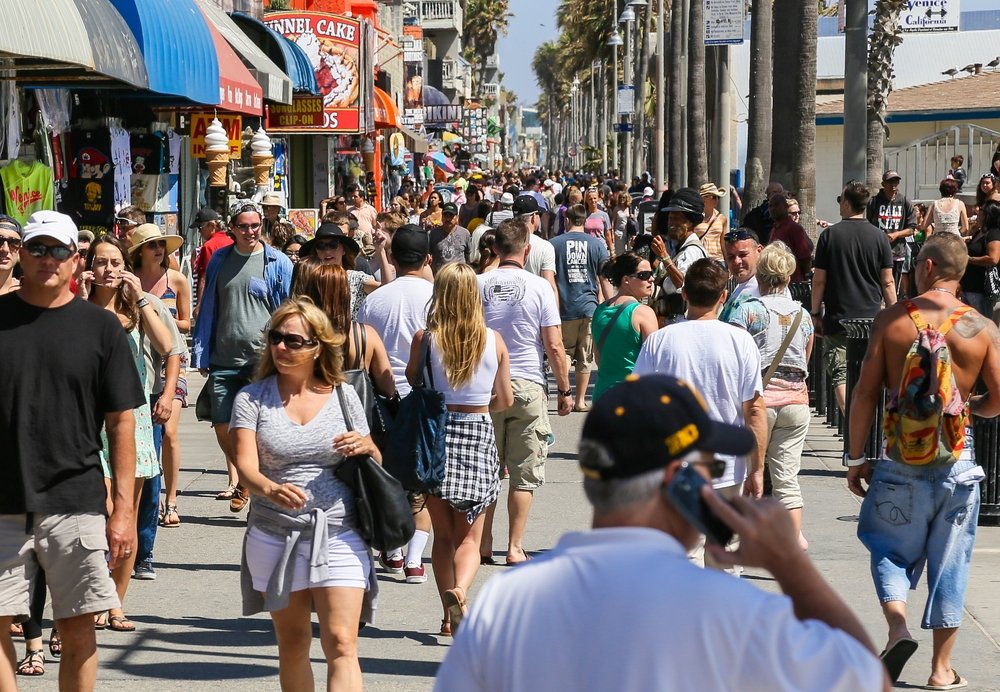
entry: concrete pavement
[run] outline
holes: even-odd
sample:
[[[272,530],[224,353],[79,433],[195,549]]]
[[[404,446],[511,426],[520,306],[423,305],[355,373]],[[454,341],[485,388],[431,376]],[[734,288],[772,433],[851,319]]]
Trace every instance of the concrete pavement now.
[[[175,529],[160,529],[155,552],[156,581],[132,581],[125,608],[138,627],[135,633],[98,632],[100,663],[98,690],[209,690],[230,688],[235,684],[244,690],[277,690],[277,649],[268,616],[242,618],[240,612],[238,568],[245,515],[231,515],[226,504],[212,499],[226,482],[222,459],[209,425],[195,422],[193,408],[184,410],[181,431],[183,453],[179,509],[183,525]],[[847,491],[840,463],[840,440],[815,418],[800,475],[805,499],[804,533],[810,542],[810,553],[825,576],[858,614],[878,646],[884,645],[885,629],[869,574],[867,553],[855,537],[859,501]],[[436,635],[442,614],[430,571],[428,545],[426,560],[428,583],[410,586],[394,575],[380,574],[380,602],[375,624],[364,628],[359,644],[366,689],[382,691],[431,690],[437,666],[451,641]],[[970,690],[1000,690],[1000,528],[981,527],[973,562],[964,622],[954,654],[954,665],[970,682]],[[574,414],[565,418],[552,417],[556,438],[546,470],[548,482],[537,492],[525,544],[531,552],[549,549],[563,532],[587,527],[589,516],[575,460],[575,449],[584,415]],[[929,669],[931,634],[918,628],[926,590],[922,588],[910,599],[912,632],[921,645],[898,685],[904,689],[925,684]],[[19,678],[21,690],[55,690],[58,664],[49,661],[43,678]],[[312,658],[319,690],[326,667],[318,639],[314,641]],[[495,540],[501,565],[505,543],[506,513],[500,511]],[[777,590],[767,575],[752,569],[746,576],[762,589]],[[484,580],[507,567],[482,567],[471,598]],[[192,402],[202,379],[191,373]]]

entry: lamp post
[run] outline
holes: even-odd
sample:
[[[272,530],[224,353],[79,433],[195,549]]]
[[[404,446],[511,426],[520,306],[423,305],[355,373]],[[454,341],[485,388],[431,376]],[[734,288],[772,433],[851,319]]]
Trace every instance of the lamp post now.
[[[656,97],[653,140],[654,148],[654,191],[658,193],[665,184],[665,100],[664,96],[665,84],[665,36],[666,32],[665,15],[665,0],[657,0],[657,36],[656,59]]]
[[[613,82],[611,104],[609,115],[610,123],[618,123],[618,92],[619,88],[618,75],[618,47],[624,44],[616,26],[612,34],[607,43],[612,49],[613,59]],[[618,155],[619,148],[618,145],[619,137],[616,131],[610,139],[610,155],[608,159],[608,170],[616,170],[620,168],[619,164]]]
[[[570,91],[570,105],[569,152],[577,153],[576,151],[580,130],[579,126],[580,118],[579,119],[580,111],[579,103],[580,91],[580,82],[578,77],[574,77]],[[575,167],[575,156],[570,156],[571,167]]]
[[[619,18],[619,23],[625,25],[625,61],[623,73],[623,77],[626,86],[632,86],[632,95],[634,100],[634,91],[632,63],[633,59],[633,39],[632,35],[635,18],[635,13],[631,6],[627,5],[625,9]],[[622,173],[621,177],[626,184],[630,184],[632,176],[631,133],[627,131],[622,134]],[[631,116],[627,116],[622,121],[631,125]],[[634,111],[634,101],[632,107]]]

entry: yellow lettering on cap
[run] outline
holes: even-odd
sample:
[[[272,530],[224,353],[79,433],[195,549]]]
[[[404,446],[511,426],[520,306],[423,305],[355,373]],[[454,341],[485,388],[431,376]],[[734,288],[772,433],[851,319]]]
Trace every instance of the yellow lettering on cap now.
[[[633,373],[626,376],[625,381],[631,382],[636,381],[639,379],[639,375]]]
[[[695,424],[691,423],[680,430],[667,437],[665,441],[668,451],[672,455],[676,455],[681,451],[693,445],[699,438],[700,434]]]
[[[616,416],[620,417],[624,415],[625,413],[625,408],[622,406],[617,406],[614,412]]]
[[[671,401],[671,397],[667,395],[662,395],[660,399],[661,403],[665,405],[669,405]]]

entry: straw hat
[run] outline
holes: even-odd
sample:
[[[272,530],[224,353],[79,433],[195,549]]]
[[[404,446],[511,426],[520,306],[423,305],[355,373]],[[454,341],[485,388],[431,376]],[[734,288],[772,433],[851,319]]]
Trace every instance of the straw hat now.
[[[713,183],[707,183],[700,186],[698,191],[700,196],[704,197],[711,196],[722,198],[726,196],[726,188],[719,188]]]
[[[167,253],[171,253],[179,249],[184,243],[184,239],[178,235],[165,235],[157,225],[150,223],[146,223],[137,227],[133,232],[131,238],[132,244],[129,248],[129,254],[134,255],[142,245],[162,239],[166,240],[166,249]]]
[[[273,206],[284,207],[282,195],[272,192],[265,194],[260,202],[261,206]]]

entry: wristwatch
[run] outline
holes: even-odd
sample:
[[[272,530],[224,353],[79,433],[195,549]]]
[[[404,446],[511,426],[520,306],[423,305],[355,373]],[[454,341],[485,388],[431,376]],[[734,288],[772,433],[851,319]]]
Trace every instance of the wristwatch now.
[[[558,390],[558,395],[562,397],[571,397],[573,394],[572,389],[568,389],[564,391],[562,390]]]
[[[868,462],[867,457],[863,456],[859,458],[855,459],[850,458],[849,453],[844,453],[843,458],[843,465],[847,467],[853,467],[862,465]]]
[[[139,299],[136,303],[137,309],[142,309],[149,305],[149,300],[144,297]]]

